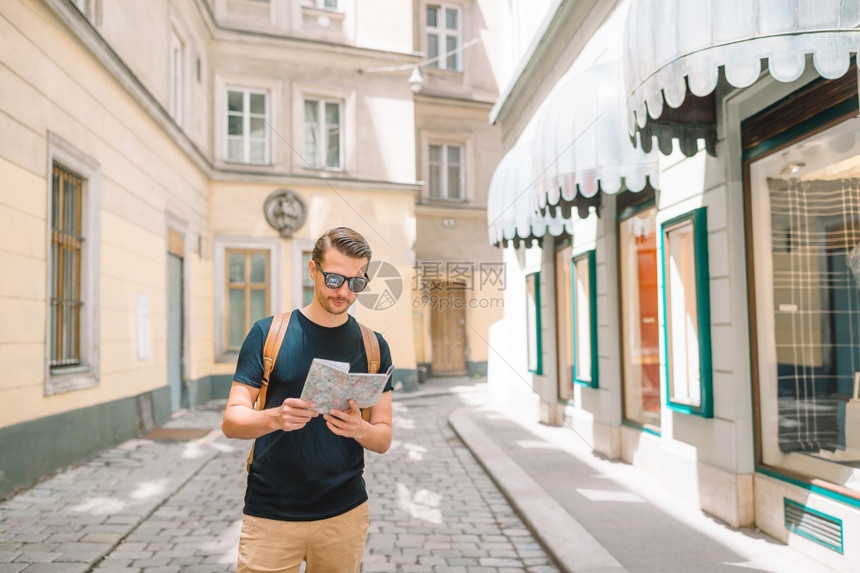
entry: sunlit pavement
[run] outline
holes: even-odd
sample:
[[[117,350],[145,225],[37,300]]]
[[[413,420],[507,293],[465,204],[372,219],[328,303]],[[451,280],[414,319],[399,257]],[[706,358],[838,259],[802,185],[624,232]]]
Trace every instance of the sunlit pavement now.
[[[701,513],[695,503],[683,502],[638,468],[598,458],[571,427],[550,428],[536,423],[537,396],[525,386],[513,394],[481,379],[432,378],[413,393],[394,392],[395,441],[386,455],[367,454],[366,479],[370,496],[371,522],[363,571],[416,573],[607,572],[660,573],[698,571],[793,573],[824,572],[828,569],[754,529],[733,529]],[[234,571],[243,499],[248,442],[225,439],[219,428],[223,403],[212,403],[206,408],[184,413],[146,439],[132,440],[57,475],[0,504],[0,573],[144,571],[149,573]]]
[[[249,443],[224,438],[220,431],[220,403],[187,413],[171,421],[157,439],[136,439],[104,452],[84,464],[58,474],[0,504],[0,572],[84,572],[88,571],[211,572],[234,571],[245,479],[244,461]],[[368,454],[366,476],[371,499],[371,525],[363,570],[369,572],[493,572],[528,571],[546,573],[558,571],[485,472],[448,424],[448,415],[481,394],[484,380],[446,379],[427,382],[419,393],[398,395],[394,405],[395,443],[386,455]],[[188,429],[211,430],[200,438],[188,439]]]

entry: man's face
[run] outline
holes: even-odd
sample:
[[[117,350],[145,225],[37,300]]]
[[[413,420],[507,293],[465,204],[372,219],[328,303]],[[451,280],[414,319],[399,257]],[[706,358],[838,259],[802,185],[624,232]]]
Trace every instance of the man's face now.
[[[324,310],[335,315],[343,314],[356,301],[356,294],[348,289],[348,280],[344,282],[339,288],[333,289],[326,286],[324,276],[312,261],[310,261],[310,272],[315,284],[314,296]],[[367,259],[358,259],[349,257],[341,253],[336,248],[330,248],[324,255],[319,267],[327,273],[334,273],[342,275],[348,279],[353,277],[364,277],[368,263]]]

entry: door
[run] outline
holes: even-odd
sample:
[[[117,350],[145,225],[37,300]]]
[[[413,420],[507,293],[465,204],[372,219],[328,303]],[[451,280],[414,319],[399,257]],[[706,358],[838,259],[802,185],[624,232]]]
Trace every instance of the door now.
[[[434,374],[445,374],[450,375],[466,373],[465,352],[466,348],[464,287],[455,283],[445,283],[441,294],[430,299],[436,304],[431,304],[431,320],[432,354],[433,358],[432,367]]]
[[[176,411],[182,407],[183,351],[183,259],[172,253],[168,253],[168,294],[167,341],[168,345],[167,354],[168,382],[171,411]]]

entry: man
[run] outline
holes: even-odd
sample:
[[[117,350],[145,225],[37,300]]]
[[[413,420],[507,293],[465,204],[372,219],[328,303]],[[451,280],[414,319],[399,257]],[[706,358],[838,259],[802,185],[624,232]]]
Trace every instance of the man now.
[[[257,411],[253,406],[261,386],[263,346],[273,317],[257,320],[243,343],[222,423],[222,430],[228,438],[256,439],[254,457],[248,476],[237,571],[297,572],[305,560],[308,573],[359,572],[369,523],[367,497],[363,475],[365,449],[384,454],[389,448],[392,440],[390,379],[368,422],[362,419],[360,410],[351,399],[347,411],[333,410],[319,417],[312,404],[299,398],[313,357],[349,362],[351,372],[367,372],[366,354],[358,322],[346,312],[367,283],[366,271],[372,252],[362,235],[343,226],[328,231],[317,240],[307,269],[315,284],[312,303],[291,313],[288,329],[271,374],[265,408]],[[378,333],[380,348],[380,372],[385,372],[391,363],[390,347]]]

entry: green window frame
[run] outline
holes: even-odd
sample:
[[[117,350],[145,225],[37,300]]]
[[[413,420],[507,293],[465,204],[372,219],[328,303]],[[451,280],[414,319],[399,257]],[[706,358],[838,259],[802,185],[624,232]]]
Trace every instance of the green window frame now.
[[[540,272],[535,272],[526,275],[526,319],[527,341],[527,367],[530,373],[542,375],[542,352],[541,329],[540,298]]]
[[[598,362],[596,285],[596,254],[594,249],[573,257],[571,261],[571,291],[573,311],[573,377],[574,383],[588,387],[595,388],[599,387]],[[583,348],[584,341],[588,344],[588,348]],[[587,353],[587,359],[582,355],[583,351]]]
[[[713,382],[710,325],[710,303],[706,208],[702,207],[664,222],[661,226],[661,252],[662,298],[661,320],[664,349],[664,388],[668,406],[674,411],[709,418],[713,418]],[[681,368],[687,372],[683,380],[679,374]],[[685,347],[685,353],[677,352],[678,347]],[[691,364],[690,357],[696,358],[697,364]],[[690,345],[692,335],[696,339]],[[695,302],[695,309],[690,308]]]

